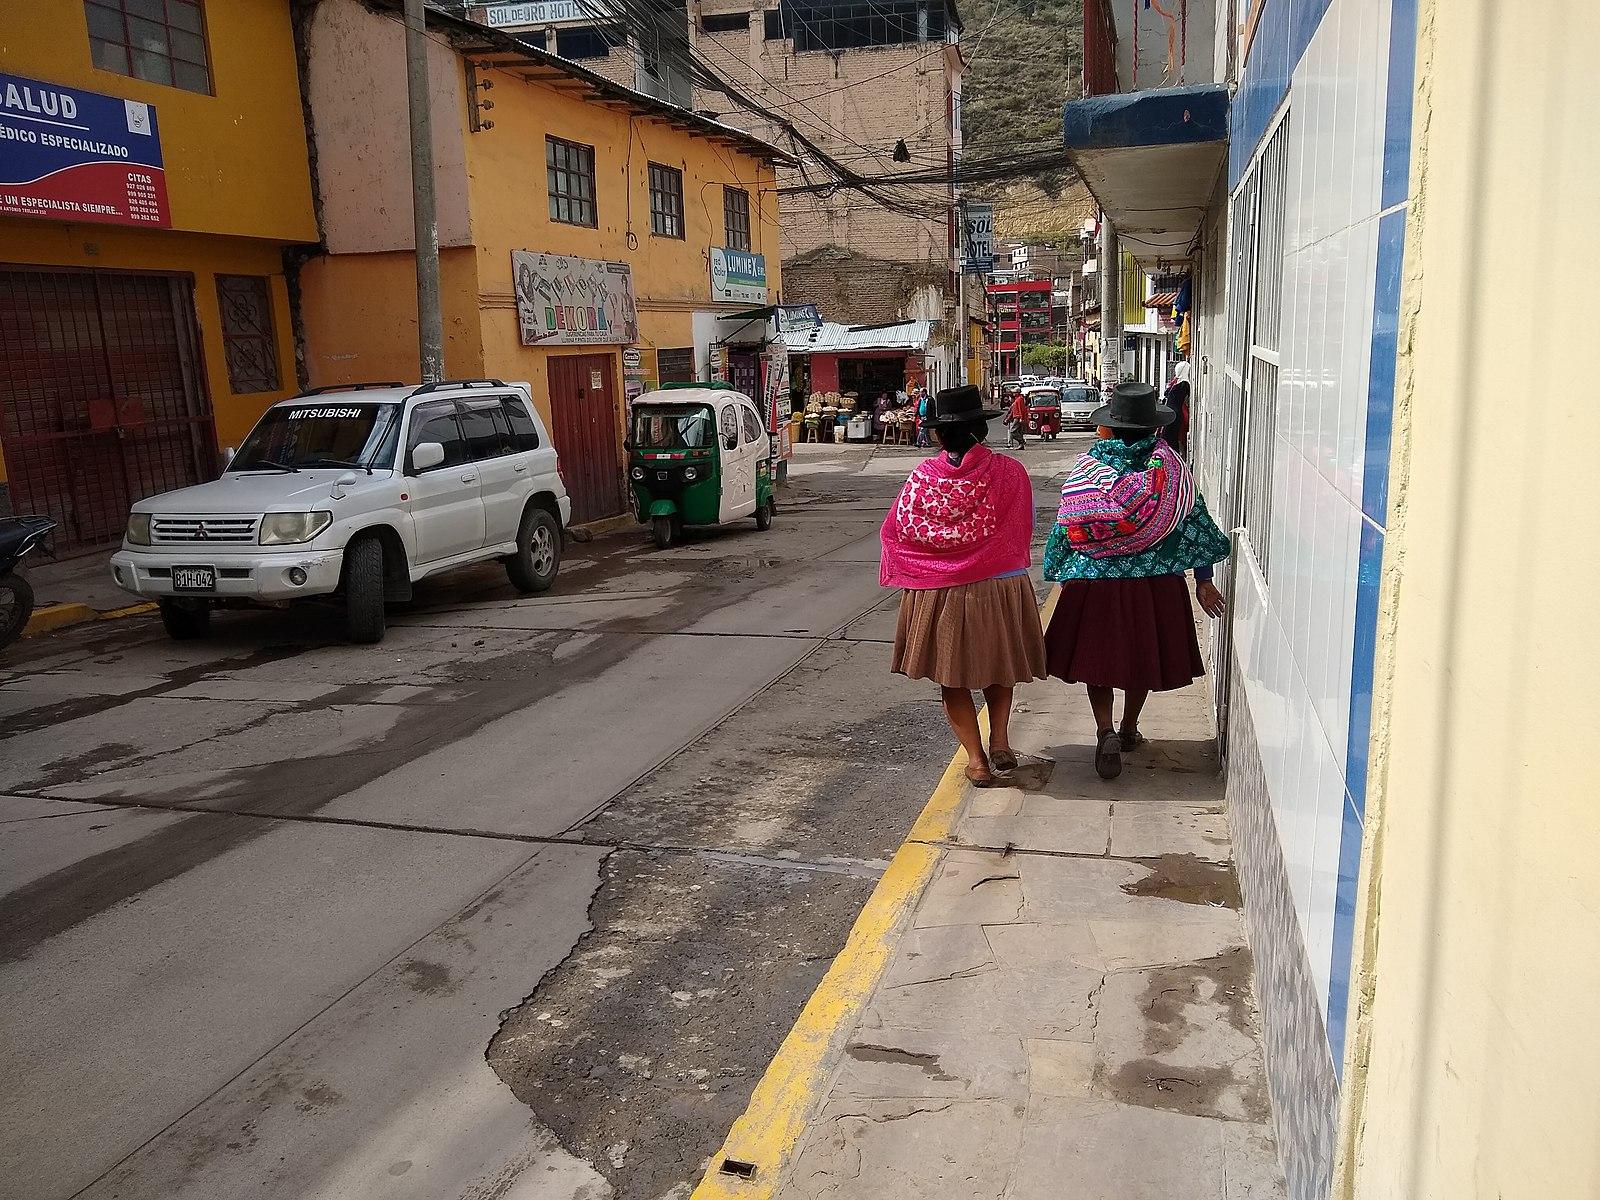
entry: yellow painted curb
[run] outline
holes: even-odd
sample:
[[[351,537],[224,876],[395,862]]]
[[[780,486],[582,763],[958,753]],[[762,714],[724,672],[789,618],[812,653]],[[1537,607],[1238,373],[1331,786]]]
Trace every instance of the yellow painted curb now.
[[[706,1176],[693,1193],[692,1200],[761,1200],[772,1195],[783,1165],[794,1149],[831,1067],[832,1049],[853,1030],[857,1015],[887,965],[900,924],[919,900],[943,852],[937,844],[949,836],[966,789],[965,753],[957,751],[905,842],[901,845],[857,919],[844,946],[784,1040],[751,1097],[750,1103],[714,1156]],[[722,1171],[723,1163],[728,1160],[756,1168],[748,1178]]]
[[[92,607],[79,603],[64,603],[40,607],[33,612],[23,632],[23,637],[32,637],[70,626],[96,620],[100,614]]]
[[[138,615],[154,611],[159,607],[155,602],[141,602],[119,608],[101,612],[97,614],[99,620],[109,620]]]
[[[920,899],[950,838],[967,789],[965,753],[959,749],[855,922],[847,940],[764,1073],[747,1106],[716,1153],[690,1200],[767,1200],[774,1194],[782,1169],[796,1147],[829,1076],[835,1047],[853,1031],[858,1015],[886,967],[900,927]],[[1041,611],[1041,623],[1047,626],[1060,591],[1054,587]],[[745,1175],[723,1171],[725,1162],[754,1169]],[[986,736],[987,712],[979,715]]]

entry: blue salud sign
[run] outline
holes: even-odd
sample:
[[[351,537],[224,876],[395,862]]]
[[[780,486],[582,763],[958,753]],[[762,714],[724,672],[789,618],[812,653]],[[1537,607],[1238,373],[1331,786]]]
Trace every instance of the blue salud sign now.
[[[149,104],[0,73],[0,215],[20,215],[70,221],[170,228],[171,222],[156,112]]]
[[[764,255],[715,247],[710,250],[711,295],[713,301],[766,304],[767,299],[767,284]]]

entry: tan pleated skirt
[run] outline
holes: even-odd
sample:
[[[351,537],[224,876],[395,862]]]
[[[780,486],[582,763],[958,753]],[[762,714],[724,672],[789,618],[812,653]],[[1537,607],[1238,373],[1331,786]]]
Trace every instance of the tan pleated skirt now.
[[[1021,575],[947,588],[903,591],[893,655],[893,670],[910,678],[931,680],[942,686],[975,689],[1011,685],[1045,677],[1045,651],[1039,614],[1029,577]]]

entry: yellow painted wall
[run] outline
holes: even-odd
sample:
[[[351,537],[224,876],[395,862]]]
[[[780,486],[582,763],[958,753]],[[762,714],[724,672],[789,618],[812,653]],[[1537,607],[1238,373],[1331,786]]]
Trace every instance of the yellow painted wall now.
[[[152,104],[157,113],[174,229],[310,242],[317,239],[292,27],[286,0],[211,0],[205,6],[214,95],[204,95],[104,71],[92,65],[83,0],[20,0],[5,4],[0,23],[0,71]]]
[[[548,358],[562,353],[611,356],[620,397],[623,380],[620,346],[532,348],[520,344],[511,270],[513,251],[523,250],[627,262],[632,266],[645,378],[654,378],[656,349],[691,347],[694,310],[736,311],[753,306],[711,304],[709,248],[725,244],[722,184],[741,186],[750,194],[752,251],[766,255],[770,301],[779,297],[778,206],[773,168],[742,151],[660,121],[583,99],[570,91],[487,70],[478,77],[492,83],[494,129],[466,135],[468,194],[473,247],[443,253],[447,374],[526,380],[548,420]],[[314,385],[380,378],[417,378],[413,265],[410,254],[342,254],[311,262],[301,274],[309,372]],[[595,147],[597,228],[573,226],[549,220],[544,142],[547,133]],[[651,230],[648,163],[674,166],[684,172],[684,239],[655,236]],[[436,118],[465,120],[465,113]]]
[[[1600,508],[1589,499],[1593,474],[1586,461],[1596,409],[1585,365],[1553,351],[1547,300],[1570,286],[1572,266],[1599,258],[1600,147],[1592,133],[1589,47],[1600,41],[1600,8],[1568,3],[1557,18],[1535,20],[1496,0],[1423,0],[1420,6],[1412,184],[1402,302],[1391,518],[1380,612],[1372,770],[1342,1151],[1337,1195],[1371,1200],[1585,1200],[1600,1195],[1600,1040],[1594,1012],[1600,986],[1600,786],[1592,735],[1600,725],[1600,652],[1594,616],[1600,589]]]
[[[415,262],[410,251],[375,254],[322,256],[306,262],[300,273],[306,368],[313,386],[389,380],[416,382],[419,370]],[[445,370],[450,377],[476,377],[495,372],[485,365],[478,299],[476,254],[471,248],[441,251],[441,293],[445,332]]]
[[[7,6],[0,29],[0,71],[153,104],[157,112],[173,226],[171,230],[0,217],[0,263],[174,272],[191,276],[208,388],[220,445],[236,445],[266,405],[296,389],[296,372],[282,246],[317,240],[292,30],[285,0],[230,0],[206,4],[207,34],[215,95],[203,95],[99,70],[92,65],[82,0],[38,0]],[[267,276],[271,281],[282,390],[237,396],[228,387],[214,277],[220,272]]]

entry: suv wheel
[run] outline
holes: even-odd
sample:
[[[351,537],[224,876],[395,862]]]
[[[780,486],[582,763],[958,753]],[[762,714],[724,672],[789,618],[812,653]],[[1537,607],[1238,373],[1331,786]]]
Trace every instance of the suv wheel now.
[[[524,593],[544,592],[554,583],[559,567],[561,552],[561,534],[556,518],[543,508],[531,507],[524,514],[519,528],[516,552],[505,560],[508,577],[515,588]]]
[[[206,602],[186,601],[162,598],[159,602],[160,618],[169,637],[175,640],[191,640],[203,637],[208,633],[212,609]]]
[[[375,537],[365,537],[350,544],[346,549],[344,561],[345,633],[350,642],[368,644],[380,642],[386,632],[384,562],[383,546]]]

